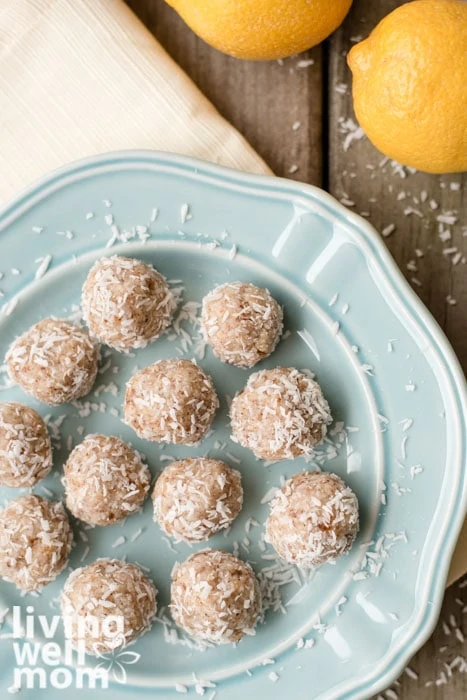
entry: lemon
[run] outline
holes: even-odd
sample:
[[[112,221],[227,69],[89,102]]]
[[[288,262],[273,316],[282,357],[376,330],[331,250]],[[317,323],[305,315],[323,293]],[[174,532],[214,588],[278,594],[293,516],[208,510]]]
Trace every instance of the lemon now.
[[[416,0],[397,8],[380,22],[367,39],[354,46],[348,54],[348,63],[353,74],[353,96],[355,112],[362,128],[375,146],[387,156],[405,165],[431,173],[459,172],[467,169],[467,3],[460,0]]]
[[[349,10],[352,0],[270,0],[166,0],[181,16],[191,29],[209,44],[223,52],[242,59],[267,60],[282,58],[308,49],[324,40],[340,25]]]

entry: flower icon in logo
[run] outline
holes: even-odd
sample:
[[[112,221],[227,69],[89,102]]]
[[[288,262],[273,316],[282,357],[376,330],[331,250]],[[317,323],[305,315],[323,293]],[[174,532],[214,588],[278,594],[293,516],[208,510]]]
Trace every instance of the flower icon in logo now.
[[[117,683],[124,685],[127,681],[127,671],[125,666],[132,665],[138,662],[141,657],[139,653],[131,651],[121,651],[115,650],[111,655],[107,656],[100,653],[96,654],[103,660],[96,666],[96,669],[103,668],[113,679]]]

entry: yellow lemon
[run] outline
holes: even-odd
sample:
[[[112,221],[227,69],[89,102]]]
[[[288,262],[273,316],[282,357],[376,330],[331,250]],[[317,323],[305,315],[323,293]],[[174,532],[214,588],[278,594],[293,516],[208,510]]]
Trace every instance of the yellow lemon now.
[[[467,3],[462,0],[416,0],[397,8],[380,22],[367,39],[353,47],[348,55],[348,62],[353,74],[353,95],[355,111],[361,126],[375,146],[386,155],[408,166],[431,173],[459,172],[467,169]]]
[[[176,10],[195,33],[212,46],[223,52],[242,59],[267,60],[282,58],[308,49],[324,40],[340,25],[349,10],[352,0],[270,0],[165,0]]]

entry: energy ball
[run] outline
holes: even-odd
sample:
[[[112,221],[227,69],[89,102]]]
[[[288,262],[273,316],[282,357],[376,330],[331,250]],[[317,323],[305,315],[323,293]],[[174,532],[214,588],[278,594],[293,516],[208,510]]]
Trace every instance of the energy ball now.
[[[73,515],[83,521],[92,525],[106,526],[119,522],[140,509],[149,491],[151,480],[151,475],[148,468],[143,462],[138,452],[118,438],[96,434],[87,436],[83,442],[76,446],[69,456],[64,469],[64,483],[66,494],[66,505]]]
[[[246,368],[252,367],[273,352],[283,331],[283,310],[267,289],[259,288],[251,284],[240,282],[222,284],[210,292],[203,300],[201,320],[201,328],[206,342],[210,344],[216,357],[225,363]]]
[[[50,437],[45,423],[41,416],[33,409],[25,405],[14,402],[0,403],[0,486],[17,488],[24,487],[31,487],[48,475],[52,467],[52,449]]]
[[[171,323],[176,303],[164,277],[151,266],[139,260],[115,255],[99,259],[91,269],[83,287],[81,304],[84,318],[92,334],[102,342],[120,351],[142,348],[157,338]]]
[[[187,542],[193,542],[206,540],[220,530],[229,526],[240,512],[243,502],[243,492],[240,473],[219,460],[204,458],[192,458],[174,462],[164,470],[157,480],[153,493],[154,519],[166,534]]]
[[[35,495],[26,495],[11,501],[0,513],[0,576],[5,580],[14,584],[21,590],[26,592],[39,590],[56,578],[67,564],[73,540],[72,530],[62,503],[49,501]]]
[[[224,644],[237,642],[245,635],[252,635],[261,609],[261,596],[258,581],[250,565],[240,560],[232,554],[219,550],[208,549],[194,554],[182,563],[175,566],[172,575],[171,598],[171,613],[176,623],[195,639],[216,644]]]
[[[258,458],[273,461],[285,460],[308,454],[325,437],[328,424],[332,421],[329,406],[323,395],[320,387],[309,375],[294,368],[279,367],[274,369],[260,371],[251,375],[245,388],[234,397],[230,411],[233,441],[251,450]]]
[[[124,412],[125,422],[136,432],[139,437],[150,441],[191,445],[198,443],[209,430],[219,403],[212,380],[194,361],[184,360],[161,360],[137,372],[127,384],[124,403]]]
[[[60,600],[62,614],[64,621],[66,638],[71,639],[74,645],[82,645],[87,653],[99,655],[126,646],[150,629],[157,610],[157,590],[154,584],[142,571],[139,566],[114,559],[102,558],[85,567],[74,570],[66,581]]]
[[[279,556],[289,563],[297,565],[305,569],[314,567],[335,559],[347,552],[351,548],[359,529],[358,501],[353,491],[337,475],[329,473],[304,472],[295,475],[286,482],[276,498],[272,501],[270,514],[266,523],[266,541],[272,544]]]
[[[7,353],[6,360],[10,376],[24,391],[40,401],[52,405],[57,405],[70,402],[86,395],[91,389],[96,377],[98,366],[98,349],[85,330],[69,322],[53,318],[49,318],[39,321],[13,342]]]

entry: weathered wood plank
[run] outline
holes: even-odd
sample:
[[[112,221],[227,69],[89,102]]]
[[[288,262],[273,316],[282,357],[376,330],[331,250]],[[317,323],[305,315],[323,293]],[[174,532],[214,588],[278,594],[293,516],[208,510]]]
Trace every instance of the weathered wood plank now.
[[[167,51],[188,74],[225,117],[244,135],[270,166],[276,174],[320,185],[322,181],[322,57],[320,48],[285,61],[282,66],[276,62],[245,62],[228,57],[211,48],[192,33],[174,11],[161,0],[128,0],[128,4],[155,35]]]
[[[390,0],[373,4],[357,0],[345,22],[332,39],[330,55],[329,130],[330,152],[330,191],[340,200],[353,202],[352,209],[368,218],[380,232],[393,224],[396,230],[385,239],[388,247],[416,291],[444,329],[465,369],[467,368],[467,324],[464,311],[467,303],[467,269],[465,263],[467,252],[466,228],[461,225],[462,209],[467,200],[467,177],[463,175],[434,176],[402,169],[387,162],[366,138],[351,140],[355,118],[352,107],[350,72],[346,65],[346,53],[356,39],[366,36],[382,17],[401,3]],[[445,220],[457,219],[454,225],[439,222]]]
[[[438,624],[430,638],[410,662],[408,668],[391,688],[401,700],[460,700],[467,697],[467,675],[464,669],[467,653],[467,646],[463,639],[466,633],[465,624],[465,605],[467,601],[466,591],[467,577],[464,578],[449,588],[445,596]],[[383,693],[378,699],[391,697]]]
[[[379,231],[395,229],[385,238],[391,253],[416,291],[444,329],[454,347],[463,366],[467,369],[467,324],[465,313],[467,298],[467,274],[465,262],[467,255],[467,232],[461,219],[467,200],[467,177],[460,175],[436,176],[411,172],[390,163],[355,129],[356,121],[352,106],[350,70],[346,67],[346,53],[351,45],[367,35],[380,19],[402,2],[386,0],[376,3],[355,0],[349,16],[330,42],[329,61],[329,189],[339,199],[350,204],[353,210],[365,216]],[[465,618],[458,603],[467,601],[466,590],[454,585],[447,591],[440,620],[433,635],[409,665],[418,675],[417,680],[404,674],[393,688],[401,699],[422,700],[456,700],[467,695],[467,675],[459,672],[460,658],[450,674],[444,663],[451,664],[456,658],[467,655],[467,645],[462,640],[465,629]],[[454,226],[438,221],[439,216],[449,221],[456,219]],[[460,627],[460,633],[453,629],[450,620]]]

